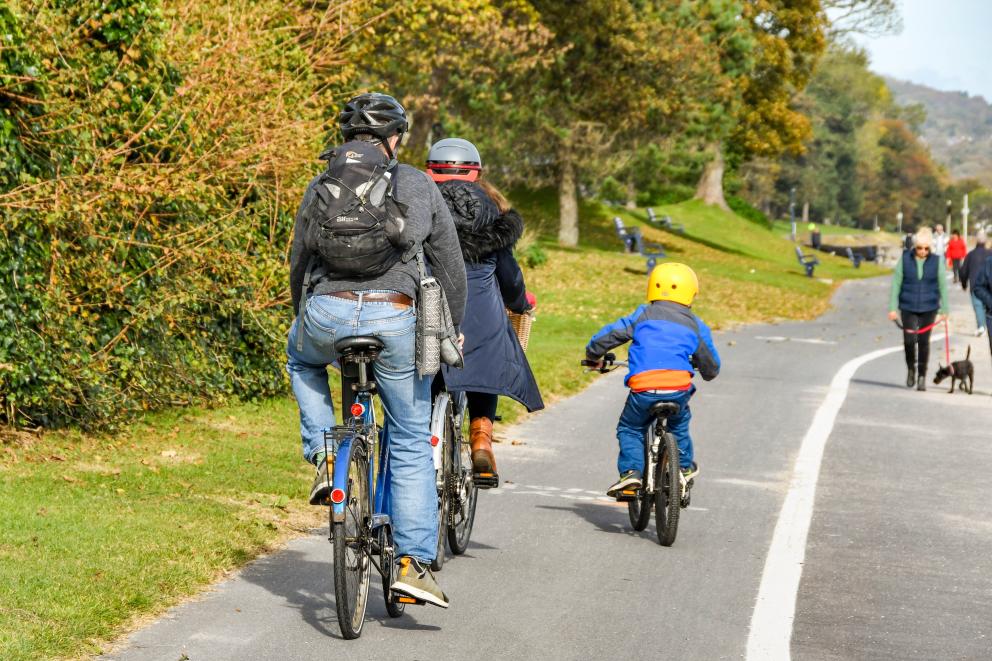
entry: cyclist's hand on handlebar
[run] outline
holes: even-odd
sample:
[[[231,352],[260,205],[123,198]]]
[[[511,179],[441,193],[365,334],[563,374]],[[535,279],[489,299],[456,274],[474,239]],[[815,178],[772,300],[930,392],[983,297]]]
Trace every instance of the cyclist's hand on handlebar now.
[[[536,296],[530,291],[525,291],[525,297],[530,307],[529,311],[533,311],[536,310],[537,302]]]

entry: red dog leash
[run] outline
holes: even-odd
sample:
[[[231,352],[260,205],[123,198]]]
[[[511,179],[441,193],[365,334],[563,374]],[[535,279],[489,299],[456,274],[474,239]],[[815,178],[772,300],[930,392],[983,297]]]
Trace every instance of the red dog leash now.
[[[907,329],[897,320],[893,320],[894,322],[904,333],[913,335],[920,334],[930,331],[940,323],[943,323],[945,327],[945,351],[946,361],[952,374],[954,373],[953,366],[950,360],[949,349],[949,331],[947,318],[946,318],[941,322],[935,321],[934,323],[919,329]]]

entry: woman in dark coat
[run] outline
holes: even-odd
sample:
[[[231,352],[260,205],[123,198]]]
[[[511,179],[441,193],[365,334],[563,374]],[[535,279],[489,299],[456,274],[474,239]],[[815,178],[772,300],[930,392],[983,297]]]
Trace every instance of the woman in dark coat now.
[[[448,137],[432,146],[428,158],[428,172],[437,183],[454,220],[466,265],[468,293],[465,315],[460,331],[465,336],[463,369],[443,368],[444,383],[450,391],[466,391],[470,421],[470,437],[474,472],[497,474],[492,447],[493,424],[499,394],[511,397],[532,412],[544,408],[539,390],[522,348],[506,314],[507,309],[515,313],[523,313],[533,308],[533,297],[527,293],[522,272],[511,251],[523,232],[523,220],[494,187],[478,180],[481,169],[481,159],[476,148],[466,140]]]

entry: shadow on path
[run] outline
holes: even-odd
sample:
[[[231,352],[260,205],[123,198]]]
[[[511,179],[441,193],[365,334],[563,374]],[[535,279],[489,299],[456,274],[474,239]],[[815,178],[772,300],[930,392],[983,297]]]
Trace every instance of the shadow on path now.
[[[630,525],[626,509],[606,504],[601,505],[582,501],[572,503],[571,507],[543,505],[537,505],[538,509],[557,511],[570,512],[592,524],[601,532],[623,535],[629,537],[638,537],[647,540],[656,540],[656,535],[653,522],[642,532],[634,531]]]
[[[249,566],[242,574],[242,578],[250,583],[260,586],[272,594],[284,599],[287,604],[299,611],[303,621],[325,636],[341,639],[336,611],[333,584],[333,570],[331,545],[327,544],[327,562],[313,561],[305,553],[295,550],[287,550],[278,554],[279,562],[260,562]],[[403,616],[391,619],[385,609],[381,577],[374,567],[371,572],[366,619],[366,626],[373,622],[390,629],[433,631],[440,630],[439,626],[418,624],[412,616],[416,609],[407,608]]]

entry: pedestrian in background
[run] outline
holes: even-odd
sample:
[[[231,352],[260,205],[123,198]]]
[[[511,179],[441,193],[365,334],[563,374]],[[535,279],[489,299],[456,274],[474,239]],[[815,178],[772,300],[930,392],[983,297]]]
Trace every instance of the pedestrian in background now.
[[[809,223],[808,228],[810,232],[810,242],[812,249],[819,250],[822,244],[822,235],[815,223]]]
[[[984,307],[986,314],[986,328],[992,323],[992,290],[992,255],[985,257],[984,261],[977,265],[978,274],[972,287],[972,293],[980,300]],[[987,333],[989,338],[990,352],[992,352],[992,333]],[[992,249],[992,245],[986,245],[986,248]]]
[[[946,257],[948,262],[948,266],[952,268],[953,274],[953,282],[958,283],[961,264],[967,253],[967,247],[958,230],[953,230],[951,238],[947,246]]]
[[[960,280],[962,288],[968,292],[970,286],[970,297],[975,311],[977,328],[975,333],[978,338],[987,332],[987,311],[984,304],[974,291],[976,283],[983,266],[992,253],[985,231],[979,231],[976,236],[976,245],[968,254],[963,261],[960,273]]]
[[[943,225],[937,223],[932,234],[932,240],[931,249],[932,253],[943,259],[947,248],[948,238],[944,231]]]
[[[914,251],[905,251],[895,267],[890,295],[889,318],[894,321],[901,317],[906,361],[908,369],[906,385],[911,388],[915,380],[918,391],[926,391],[926,376],[929,354],[930,328],[935,323],[946,319],[948,308],[946,270],[943,257],[932,253],[933,235],[929,228],[923,227],[916,233]]]

